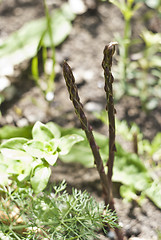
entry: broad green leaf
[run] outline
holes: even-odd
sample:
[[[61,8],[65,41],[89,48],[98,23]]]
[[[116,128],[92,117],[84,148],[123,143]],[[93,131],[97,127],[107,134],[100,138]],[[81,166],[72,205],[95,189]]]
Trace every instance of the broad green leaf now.
[[[31,165],[33,161],[33,159],[30,155],[23,151],[19,150],[4,148],[5,149],[1,149],[1,151],[3,158],[4,163],[8,166],[7,171],[7,173],[12,175],[13,174],[25,174],[26,176],[29,175],[30,172],[32,167]]]
[[[48,141],[52,139],[53,137],[54,139],[54,136],[52,132],[50,130],[46,125],[41,123],[42,122],[37,121],[34,126],[32,130],[33,139],[35,140],[44,141]]]
[[[32,126],[27,126],[19,128],[20,127],[7,126],[7,125],[1,128],[0,129],[0,140],[4,139],[8,139],[16,137],[21,137],[31,139],[32,135],[31,134]]]
[[[24,150],[29,154],[34,157],[41,158],[42,158],[42,154],[44,153],[44,143],[42,141],[34,140],[30,140],[32,141],[28,141],[27,144],[24,145]]]
[[[51,171],[50,167],[47,167],[43,165],[39,165],[41,166],[37,166],[34,171],[34,175],[32,176],[30,180],[31,182],[32,187],[35,193],[38,193],[44,190],[48,183],[50,175],[51,175]]]
[[[60,151],[59,153],[60,155],[64,155],[68,154],[71,149],[73,145],[79,142],[84,140],[85,139],[81,136],[76,134],[71,134],[73,135],[67,135],[61,138],[60,137],[59,147]]]
[[[117,150],[114,165],[114,170],[113,181],[120,182],[126,185],[133,186],[136,190],[141,191],[145,189],[149,184],[152,181],[149,173],[145,166],[142,162],[140,158],[135,154],[128,153],[122,149],[122,147],[117,144]]]
[[[21,29],[14,33],[0,45],[0,70],[1,74],[5,74],[5,67],[9,65],[13,66],[16,64],[18,64],[26,59],[34,57],[36,55],[39,42],[41,38],[45,32],[45,36],[43,42],[46,47],[49,47],[51,44],[47,30],[47,24],[45,16],[44,18],[38,19],[30,22],[24,25]],[[54,45],[57,46],[64,41],[67,36],[68,36],[70,32],[72,27],[71,22],[76,16],[72,13],[67,4],[64,4],[61,9],[58,9],[51,13],[51,23],[52,31],[53,37],[52,35]]]
[[[157,180],[155,181],[151,184],[151,185],[145,192],[148,197],[152,200],[157,207],[161,209],[161,183]]]
[[[154,138],[152,141],[151,146],[152,150],[151,148],[152,153],[151,151],[152,154],[159,150],[160,148],[161,150],[161,133],[158,133]]]
[[[50,143],[43,143],[42,141],[32,140],[31,139],[24,147],[25,151],[33,157],[35,157],[39,159],[45,159],[50,165],[54,165],[58,157],[58,152],[55,152],[55,151],[57,147],[53,146],[53,149],[52,146]]]
[[[53,122],[48,122],[46,125],[54,135],[55,138],[59,138],[61,135],[59,128],[60,128],[58,125]]]
[[[23,161],[27,161],[25,162],[29,161],[30,162],[33,158],[27,153],[23,151],[19,150],[11,149],[7,148],[3,148],[2,150],[1,148],[1,152],[3,156],[4,160],[7,159],[18,160]]]
[[[137,198],[136,191],[136,190],[133,186],[123,185],[120,187],[120,193],[121,197],[127,200],[128,201],[130,201]]]
[[[28,141],[26,138],[14,138],[10,139],[0,145],[0,149],[3,148],[15,149],[18,150],[18,149],[20,150],[24,150],[23,148],[24,144]]]
[[[81,129],[72,128],[68,129],[63,129],[62,127],[61,131],[62,135],[71,134],[77,134],[83,137],[84,139],[85,140],[78,143],[77,143],[73,146],[69,154],[65,155],[60,155],[61,160],[64,162],[76,162],[80,163],[86,167],[93,167],[94,165],[94,159],[90,148],[88,142],[84,133]],[[106,162],[107,161],[108,147],[108,139],[104,136],[98,133],[95,133],[94,131],[94,136],[96,137],[97,145],[99,146],[103,160]],[[104,150],[104,151],[101,150],[105,149]]]

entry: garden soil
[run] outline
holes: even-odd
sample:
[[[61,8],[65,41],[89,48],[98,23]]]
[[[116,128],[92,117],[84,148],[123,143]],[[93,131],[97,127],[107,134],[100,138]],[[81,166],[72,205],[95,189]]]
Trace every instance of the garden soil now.
[[[0,122],[1,127],[7,124],[18,126],[23,126],[27,124],[32,124],[38,120],[42,122],[54,121],[64,127],[81,127],[76,117],[71,103],[69,99],[62,73],[62,64],[65,58],[71,66],[75,75],[80,95],[80,97],[94,130],[104,134],[108,134],[106,127],[98,120],[94,118],[92,111],[99,111],[105,108],[106,103],[104,89],[103,71],[101,67],[104,46],[115,39],[115,34],[123,34],[124,22],[121,14],[116,7],[109,3],[92,0],[85,0],[85,12],[77,16],[73,23],[73,27],[70,35],[56,50],[56,73],[54,99],[51,103],[47,103],[41,91],[35,84],[31,76],[30,67],[32,63],[28,60],[15,67],[14,74],[8,77],[14,90],[9,100],[4,102],[1,106],[2,115]],[[114,184],[115,205],[119,218],[127,239],[158,240],[158,231],[161,231],[161,212],[147,198],[141,207],[134,201],[130,203],[124,202],[119,195],[119,184]],[[37,0],[5,0],[0,3],[0,40],[5,39],[8,35],[17,30],[29,21],[44,16],[43,1]],[[153,111],[146,113],[141,108],[140,99],[126,96],[120,99],[115,105],[117,112],[117,118],[121,120],[124,119],[129,123],[134,122],[139,125],[145,137],[151,140],[157,132],[161,131],[161,102],[159,102],[158,107]],[[53,173],[50,181],[59,182],[65,178],[69,187],[76,187],[76,188],[89,191],[98,201],[102,201],[102,193],[98,175],[95,169],[86,169],[82,166],[78,164],[65,164],[58,160],[57,166],[53,168]],[[146,7],[142,7],[136,14],[133,20],[133,36],[136,37],[143,28],[143,24],[141,16],[147,11]],[[158,21],[155,17],[147,23],[149,30],[160,32]],[[48,1],[51,9],[57,8],[65,1],[55,0]],[[116,239],[111,231],[110,236],[105,238],[100,232],[100,239]],[[130,149],[131,147],[129,143],[124,142],[123,147]]]

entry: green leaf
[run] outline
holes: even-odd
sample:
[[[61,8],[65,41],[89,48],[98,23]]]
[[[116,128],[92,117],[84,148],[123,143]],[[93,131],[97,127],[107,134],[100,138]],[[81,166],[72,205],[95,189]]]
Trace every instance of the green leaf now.
[[[144,1],[148,7],[152,8],[156,9],[155,8],[159,7],[161,2],[159,1],[161,0],[144,0]]]
[[[147,190],[145,190],[146,195],[152,200],[157,207],[161,209],[161,183],[157,180],[155,180]]]
[[[44,141],[48,141],[52,139],[53,137],[54,139],[54,135],[53,134],[46,125],[41,123],[42,122],[37,121],[39,122],[36,122],[32,130],[33,139],[35,140]]]
[[[58,152],[55,152],[57,146],[55,146],[53,141],[48,143],[43,143],[45,142],[34,140],[30,140],[24,147],[25,151],[33,157],[35,157],[39,159],[45,159],[50,165],[54,165],[58,157]]]
[[[53,122],[48,122],[46,125],[50,130],[53,134],[55,138],[59,138],[61,135],[60,128],[59,130],[60,127],[56,124]]]
[[[0,185],[5,186],[8,184],[8,178],[9,176],[7,172],[7,165],[3,163],[0,163]]]
[[[24,161],[28,162],[26,161],[31,161],[33,158],[27,153],[23,151],[19,150],[12,149],[6,148],[2,148],[1,151],[2,154],[4,159],[8,159],[17,160]]]
[[[136,189],[132,186],[122,185],[120,188],[120,193],[121,197],[127,200],[128,201],[130,201],[137,198],[136,191]]]
[[[133,186],[136,190],[141,191],[147,188],[147,187],[151,181],[152,181],[149,173],[145,166],[137,155],[125,152],[121,147],[122,146],[117,145],[117,150],[114,165],[114,170],[113,181],[120,182],[126,185]]]
[[[7,173],[11,175],[14,174],[25,174],[23,175],[28,176],[30,173],[32,166],[33,159],[30,155],[23,151],[19,150],[4,148],[0,150],[1,151],[4,163],[8,166],[7,169]]]
[[[38,19],[30,22],[24,25],[21,29],[14,33],[0,45],[0,70],[1,74],[6,74],[5,69],[6,65],[12,65],[18,64],[26,59],[34,57],[36,55],[39,42],[45,31],[45,35],[43,39],[44,46],[48,47],[52,45],[47,30],[47,22],[45,16],[44,18]],[[51,13],[51,25],[52,31],[53,37],[52,35],[54,45],[57,46],[64,41],[67,36],[68,36],[70,32],[72,27],[71,22],[75,17],[75,15],[71,11],[68,5],[63,5],[61,9],[58,9]]]
[[[40,165],[36,167],[34,171],[34,175],[30,178],[31,184],[33,189],[36,194],[44,190],[48,183],[50,175],[51,175],[51,171],[50,167],[47,167],[43,165]]]
[[[18,150],[18,149],[20,150],[24,150],[23,148],[24,144],[28,141],[26,138],[14,138],[10,139],[0,145],[0,149],[3,148],[15,149]]]
[[[62,127],[61,131],[62,135],[71,134],[77,134],[83,137],[84,139],[85,140],[78,143],[77,143],[73,146],[69,154],[65,155],[60,155],[61,160],[64,162],[76,162],[80,163],[86,167],[93,167],[94,165],[94,159],[90,148],[88,142],[84,133],[81,129],[72,128],[68,129],[63,129]],[[94,132],[94,135],[96,138],[97,145],[99,146],[103,160],[106,162],[107,158],[108,150],[108,141],[107,137],[106,137],[101,134]]]
[[[8,139],[16,137],[22,137],[30,139],[32,138],[31,132],[32,128],[32,126],[27,126],[19,128],[20,127],[7,126],[7,125],[1,128],[0,129],[0,140],[4,139]]]
[[[148,171],[145,166],[141,160],[136,154],[132,154],[127,152],[118,144],[116,144],[117,151],[115,155],[113,181],[120,182],[125,185],[130,186],[136,190],[138,191],[142,191],[146,189],[151,184],[152,180]],[[94,166],[94,162],[91,150],[84,134],[85,133],[80,130],[76,129],[72,128],[73,129],[61,129],[62,134],[71,134],[75,133],[80,135],[84,137],[86,139],[85,140],[74,145],[70,152],[71,153],[64,156],[60,156],[61,160],[65,162],[78,162],[82,164],[86,167],[92,167]],[[106,164],[108,156],[108,138],[103,135],[94,132],[95,139],[97,144],[99,147],[100,151],[104,164]]]
[[[76,134],[71,134],[73,135],[67,135],[61,138],[60,137],[59,147],[60,151],[59,153],[60,155],[64,155],[68,154],[71,149],[73,145],[79,142],[84,140],[85,139],[81,136]]]

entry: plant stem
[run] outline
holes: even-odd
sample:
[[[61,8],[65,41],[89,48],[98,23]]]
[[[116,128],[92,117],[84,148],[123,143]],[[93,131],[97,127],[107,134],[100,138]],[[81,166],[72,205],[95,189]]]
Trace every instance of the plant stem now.
[[[117,43],[116,42],[112,42],[105,46],[104,53],[104,57],[102,62],[102,66],[104,70],[105,86],[104,88],[106,93],[107,102],[106,109],[108,113],[109,125],[109,158],[107,162],[108,170],[107,175],[110,192],[110,199],[109,206],[114,212],[115,210],[113,197],[112,190],[112,181],[113,169],[114,159],[114,155],[116,151],[115,140],[115,115],[116,111],[114,107],[113,94],[113,87],[112,85],[114,80],[113,76],[111,72],[112,62],[112,57],[115,51],[115,45],[117,45]],[[123,240],[123,234],[121,229],[115,229],[115,231],[117,235],[118,240]]]
[[[96,143],[93,135],[92,128],[89,123],[83,109],[83,106],[78,95],[78,91],[72,71],[69,65],[64,60],[63,68],[63,72],[67,87],[69,93],[70,99],[73,103],[75,110],[76,114],[80,121],[83,130],[84,130],[92,151],[94,157],[94,161],[96,165],[100,178],[104,194],[105,205],[109,205],[110,209],[115,212],[114,201],[113,202],[112,188],[112,175],[113,171],[114,153],[116,151],[115,142],[115,118],[114,116],[115,112],[113,100],[113,93],[112,89],[113,77],[111,73],[112,57],[115,51],[115,47],[116,43],[111,43],[105,47],[104,54],[104,58],[102,64],[104,69],[105,81],[105,88],[107,99],[107,106],[109,117],[109,133],[110,131],[109,140],[109,151],[108,172],[106,176],[102,159],[100,155],[99,149]],[[121,229],[115,229],[118,240],[123,240],[123,234]]]
[[[108,172],[107,174],[110,186],[111,186],[112,180],[113,169],[114,157],[114,152],[116,151],[115,140],[115,115],[116,111],[114,107],[113,96],[113,86],[112,86],[114,79],[111,72],[112,62],[112,57],[115,51],[115,45],[118,43],[110,43],[109,45],[105,46],[104,53],[104,58],[102,64],[103,70],[104,68],[105,85],[104,90],[105,88],[107,102],[106,107],[107,113],[108,111],[109,127],[109,158],[107,164],[108,168]]]
[[[75,109],[76,115],[77,115],[79,119],[83,130],[84,130],[89,143],[94,157],[94,159],[100,178],[103,189],[104,195],[105,204],[108,205],[110,201],[110,195],[109,182],[104,169],[103,162],[100,155],[99,151],[99,147],[97,146],[93,135],[92,128],[89,123],[83,109],[83,105],[81,104],[79,96],[77,87],[75,83],[75,79],[73,75],[72,71],[70,67],[67,63],[68,62],[64,61],[63,68],[63,72],[66,83],[70,97],[70,99],[73,103]]]
[[[48,89],[47,87],[46,93],[50,91],[53,91],[54,86],[53,83],[54,85],[55,73],[55,48],[53,38],[52,26],[51,22],[52,24],[50,13],[49,15],[49,10],[47,6],[46,0],[43,0],[45,11],[46,18],[47,22],[47,28],[50,40],[51,47],[52,51],[52,62],[53,60],[52,72],[49,78],[48,85]]]

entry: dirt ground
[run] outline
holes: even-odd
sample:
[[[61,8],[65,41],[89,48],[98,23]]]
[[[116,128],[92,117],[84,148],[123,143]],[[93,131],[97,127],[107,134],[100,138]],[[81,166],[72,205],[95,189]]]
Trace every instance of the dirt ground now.
[[[94,130],[104,133],[104,128],[102,123],[94,118],[90,111],[99,111],[105,108],[105,99],[103,73],[101,66],[104,46],[114,39],[116,33],[123,33],[124,24],[123,19],[118,9],[108,2],[99,2],[95,0],[86,0],[87,9],[84,14],[77,16],[73,23],[73,27],[70,36],[56,50],[56,66],[55,93],[54,101],[49,104],[45,101],[40,89],[36,87],[30,73],[30,62],[26,61],[15,67],[14,74],[9,78],[15,89],[12,99],[4,102],[1,106],[2,116],[0,120],[0,126],[7,124],[11,124],[17,126],[23,126],[27,124],[33,123],[38,120],[42,122],[54,121],[62,126],[69,127],[73,126],[80,127],[69,99],[62,73],[62,64],[64,59],[68,60],[74,72],[81,99]],[[115,184],[115,200],[117,212],[127,238],[153,240],[158,240],[157,232],[161,230],[160,224],[161,218],[161,212],[148,199],[141,207],[133,203],[126,203],[119,197],[117,189],[120,187]],[[0,5],[0,40],[5,38],[14,31],[19,29],[25,23],[29,21],[44,16],[43,1],[35,0],[4,0]],[[116,104],[117,116],[120,120],[125,119],[128,123],[133,122],[137,123],[141,129],[145,138],[152,139],[157,132],[161,131],[161,101],[156,109],[148,113],[148,114],[141,110],[141,105],[139,99],[125,96]],[[98,175],[95,169],[86,169],[77,164],[65,164],[59,161],[57,167],[54,167],[51,181],[60,181],[65,178],[69,186],[88,191],[101,202],[101,188]],[[144,7],[135,15],[135,25],[133,25],[133,33],[136,37],[143,27],[141,15],[148,10]],[[155,17],[147,24],[150,30],[160,31],[160,25],[155,24]],[[55,8],[65,1],[57,0],[49,0],[50,8]],[[101,235],[99,239],[109,239]]]

